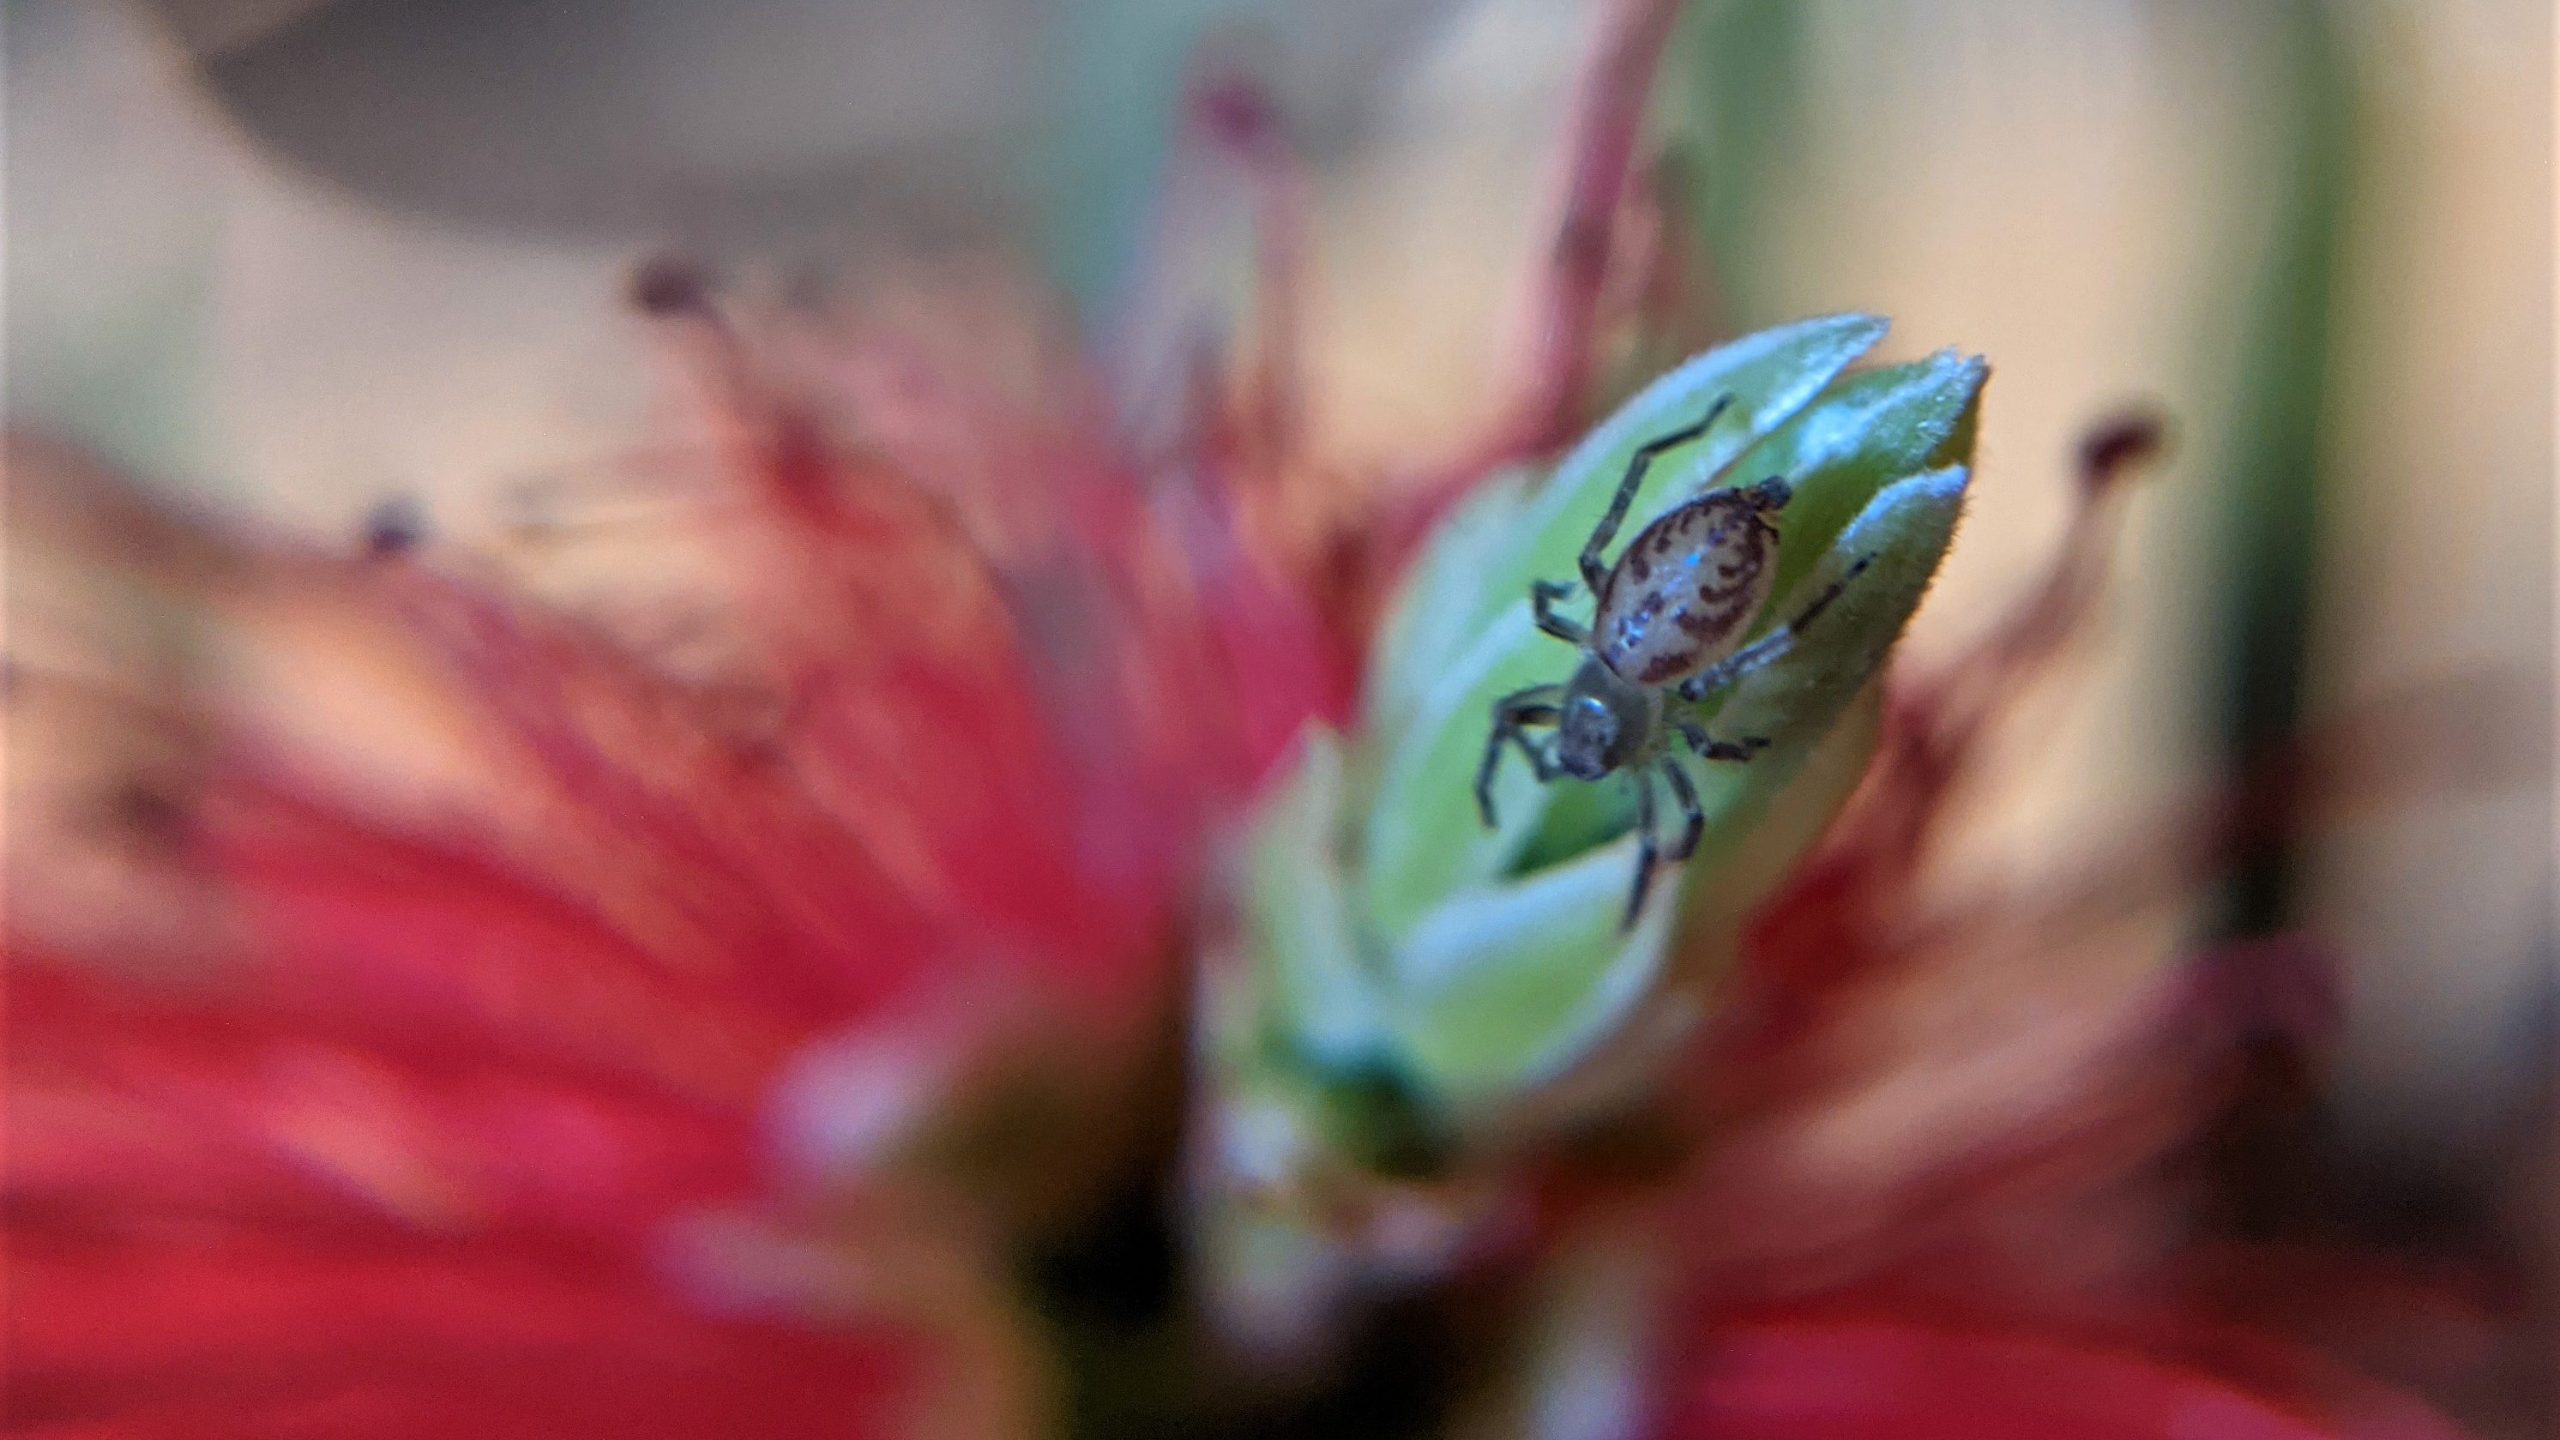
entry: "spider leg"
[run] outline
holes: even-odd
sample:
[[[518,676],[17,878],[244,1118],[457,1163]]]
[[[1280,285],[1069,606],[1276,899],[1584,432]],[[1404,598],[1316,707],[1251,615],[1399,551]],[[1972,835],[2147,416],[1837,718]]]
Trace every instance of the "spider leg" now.
[[[1564,773],[1556,758],[1556,742],[1552,737],[1544,747],[1531,745],[1525,738],[1521,742],[1521,747],[1531,760],[1535,777],[1542,782],[1550,782]]]
[[[1871,565],[1874,555],[1860,556],[1839,579],[1831,583],[1794,617],[1748,645],[1679,684],[1681,698],[1696,702],[1770,662],[1792,645],[1819,616]]]
[[[1649,770],[1637,769],[1628,772],[1636,790],[1638,800],[1636,830],[1638,837],[1638,852],[1633,883],[1620,928],[1622,932],[1632,928],[1643,908],[1660,857],[1655,832],[1655,804]]]
[[[1685,701],[1698,702],[1776,658],[1790,646],[1794,637],[1791,628],[1783,626],[1679,683],[1678,693]]]
[[[1684,822],[1681,839],[1669,854],[1674,862],[1685,862],[1693,856],[1703,837],[1705,818],[1696,789],[1678,760],[1666,756],[1660,764],[1660,769]]]
[[[1871,553],[1859,557],[1838,580],[1831,583],[1791,620],[1785,628],[1800,633],[1823,613],[1874,561],[1875,555]]]
[[[1661,435],[1637,448],[1611,504],[1581,552],[1578,565],[1585,584],[1596,597],[1600,594],[1610,569],[1602,561],[1602,552],[1615,536],[1653,461],[1666,451],[1699,439],[1732,403],[1733,397],[1729,392],[1719,397],[1700,420],[1687,427]]]
[[[1557,601],[1567,598],[1574,588],[1573,582],[1540,580],[1532,583],[1531,592],[1535,622],[1542,632],[1571,644],[1579,646],[1587,641],[1589,634],[1588,627],[1570,618],[1556,613],[1552,608]]]
[[[1739,741],[1729,742],[1713,738],[1702,724],[1682,719],[1674,723],[1685,741],[1699,758],[1712,761],[1748,762],[1770,742],[1764,737],[1748,737]]]
[[[1492,705],[1492,725],[1475,784],[1475,795],[1484,824],[1491,829],[1497,822],[1491,791],[1505,742],[1517,744],[1543,782],[1555,773],[1552,758],[1531,744],[1521,727],[1530,724],[1553,723],[1558,713],[1554,700],[1563,687],[1549,684],[1530,687],[1501,697]]]

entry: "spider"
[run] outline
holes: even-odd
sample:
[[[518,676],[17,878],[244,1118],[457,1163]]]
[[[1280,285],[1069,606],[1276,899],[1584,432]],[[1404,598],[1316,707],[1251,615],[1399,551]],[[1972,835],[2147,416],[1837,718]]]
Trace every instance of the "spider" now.
[[[1590,783],[1622,770],[1635,782],[1639,861],[1620,929],[1633,927],[1660,861],[1653,780],[1659,777],[1684,815],[1684,832],[1669,856],[1676,864],[1694,854],[1706,823],[1696,790],[1671,748],[1672,732],[1705,760],[1746,762],[1769,744],[1766,738],[1715,739],[1698,721],[1672,711],[1671,698],[1693,705],[1776,658],[1865,570],[1872,557],[1862,557],[1791,619],[1751,645],[1736,647],[1770,596],[1779,537],[1775,519],[1794,495],[1790,482],[1776,476],[1750,486],[1712,488],[1675,506],[1640,530],[1612,565],[1602,559],[1656,458],[1705,434],[1733,400],[1726,394],[1696,423],[1650,440],[1636,451],[1609,508],[1580,552],[1580,580],[1596,599],[1589,626],[1557,613],[1555,604],[1573,594],[1574,582],[1537,580],[1530,589],[1538,629],[1581,650],[1582,662],[1567,683],[1532,686],[1501,697],[1492,705],[1492,726],[1474,790],[1486,826],[1497,823],[1491,789],[1506,742],[1517,745],[1543,783],[1561,774]],[[1541,748],[1524,731],[1529,725],[1554,725],[1554,740]]]

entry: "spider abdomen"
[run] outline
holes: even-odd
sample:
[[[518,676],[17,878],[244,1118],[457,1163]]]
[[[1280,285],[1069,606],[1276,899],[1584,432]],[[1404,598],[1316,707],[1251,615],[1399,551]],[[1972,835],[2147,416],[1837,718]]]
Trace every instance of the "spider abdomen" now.
[[[1672,508],[1638,533],[1615,562],[1600,593],[1589,645],[1616,674],[1643,686],[1663,686],[1691,676],[1732,651],[1767,599],[1773,582],[1778,536],[1753,495],[1728,488],[1712,492]]]

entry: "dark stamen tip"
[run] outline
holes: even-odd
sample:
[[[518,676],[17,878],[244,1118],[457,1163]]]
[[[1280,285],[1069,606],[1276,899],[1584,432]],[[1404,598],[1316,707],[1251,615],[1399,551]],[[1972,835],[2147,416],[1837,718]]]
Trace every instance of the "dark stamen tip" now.
[[[1226,71],[1207,77],[1194,86],[1189,102],[1194,119],[1216,143],[1245,154],[1259,154],[1281,142],[1281,119],[1278,105],[1268,89],[1253,76],[1239,71]]]
[[[2158,458],[2167,446],[2166,419],[2159,411],[2147,407],[2127,410],[2093,427],[2083,439],[2080,452],[2080,472],[2084,485],[2093,490],[2102,489],[2118,477]]]
[[[658,319],[708,314],[711,309],[712,282],[705,268],[691,258],[675,255],[659,255],[636,265],[627,283],[626,292],[630,303],[642,314]]]
[[[413,551],[423,539],[426,527],[425,518],[414,502],[406,498],[393,498],[381,502],[368,513],[359,530],[363,555],[375,559],[395,558]]]

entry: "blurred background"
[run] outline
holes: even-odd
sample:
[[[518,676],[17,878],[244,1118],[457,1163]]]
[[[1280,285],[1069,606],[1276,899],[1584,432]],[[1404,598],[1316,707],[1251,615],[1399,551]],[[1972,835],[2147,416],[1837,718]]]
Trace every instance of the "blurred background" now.
[[[2528,737],[2532,761],[2489,782],[2405,794],[2267,856],[2233,883],[2217,925],[2307,924],[2342,947],[2353,981],[2333,1136],[2385,1232],[2554,1214],[2547,1170],[2555,981],[2553,728],[2553,12],[2538,0],[1983,0],[1701,0],[1675,39],[1662,116],[1701,197],[1686,214],[1714,264],[1692,303],[1724,334],[1851,307],[1893,316],[1895,357],[1958,344],[1993,361],[1972,516],[1912,644],[1942,654],[2020,587],[2063,524],[2069,453],[2083,427],[2128,399],[2157,400],[2175,420],[2175,456],[2137,505],[2103,645],[2018,733],[2007,782],[1955,862],[1995,867],[2079,849],[2303,723],[2376,705],[2426,719],[2471,679],[2502,682],[2498,715],[2434,715]],[[577,474],[649,432],[660,379],[617,295],[634,259],[671,245],[778,285],[972,256],[1025,264],[1058,285],[1098,344],[1142,346],[1152,316],[1127,304],[1160,207],[1178,99],[1204,53],[1262,76],[1313,179],[1307,411],[1347,473],[1395,475],[1491,417],[1484,359],[1517,330],[1519,281],[1546,242],[1554,147],[1589,16],[1552,0],[787,0],[722,6],[655,0],[169,0],[122,4],[9,0],[6,12],[6,395],[11,422],[79,437],[163,492],[342,537],[389,500],[465,543],[502,527],[528,483]]]

